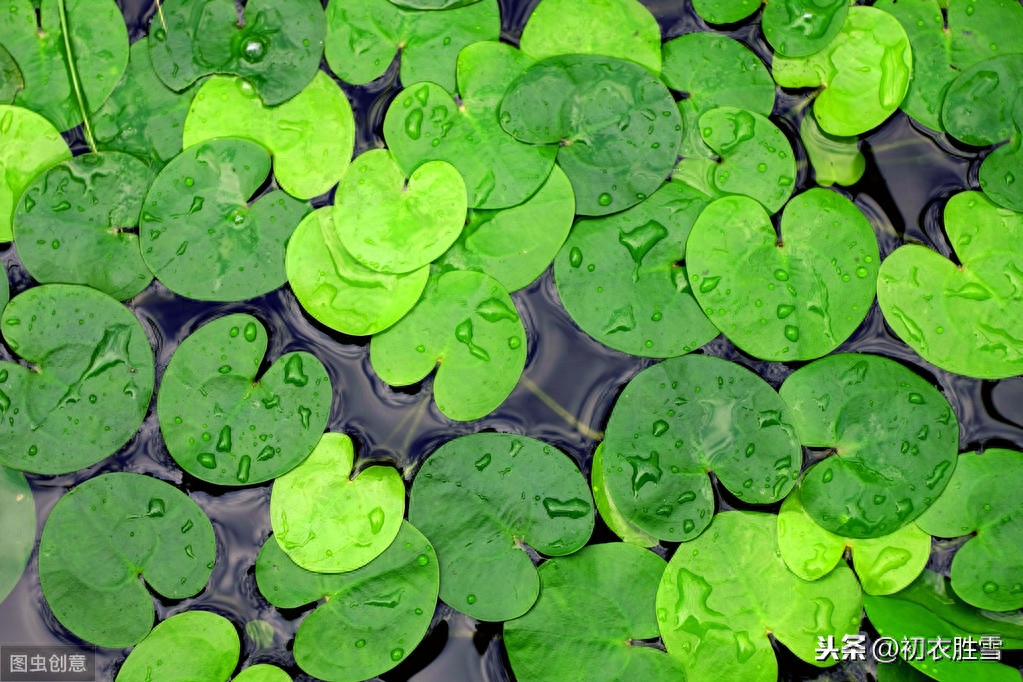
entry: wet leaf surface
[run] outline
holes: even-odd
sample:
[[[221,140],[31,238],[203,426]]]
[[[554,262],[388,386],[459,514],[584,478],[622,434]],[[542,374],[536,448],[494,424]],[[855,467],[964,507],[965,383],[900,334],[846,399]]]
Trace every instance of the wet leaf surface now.
[[[846,0],[782,0],[774,2],[765,2],[762,24],[766,39],[780,55],[793,58],[808,56],[826,48],[835,38],[841,30],[847,16],[850,3]]]
[[[653,547],[658,544],[658,539],[651,536],[634,525],[622,514],[608,494],[604,476],[603,453],[603,442],[596,449],[593,456],[591,475],[591,487],[596,508],[601,518],[611,531],[621,538],[624,542],[643,547]]]

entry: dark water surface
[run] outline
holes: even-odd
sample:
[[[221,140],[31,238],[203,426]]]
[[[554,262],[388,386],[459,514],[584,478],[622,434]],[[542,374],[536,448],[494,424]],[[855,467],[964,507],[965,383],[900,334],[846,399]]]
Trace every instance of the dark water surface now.
[[[421,462],[441,444],[459,435],[486,429],[524,434],[547,441],[571,455],[588,477],[592,454],[614,402],[624,385],[651,362],[607,349],[580,331],[562,309],[550,271],[513,297],[527,329],[529,355],[523,377],[509,399],[491,416],[470,424],[452,422],[439,413],[432,400],[431,380],[397,391],[380,382],[370,367],[368,340],[332,333],[305,315],[288,287],[237,305],[201,303],[178,297],[156,282],[129,303],[148,332],[156,354],[158,381],[177,345],[201,325],[225,313],[247,312],[263,320],[271,334],[266,366],[286,351],[307,350],[322,360],[336,389],[328,429],[348,433],[356,443],[358,468],[380,461],[397,466],[409,483]],[[211,519],[217,535],[218,560],[207,588],[197,597],[178,602],[157,600],[158,619],[196,608],[220,613],[236,624],[243,639],[240,668],[259,662],[277,663],[299,680],[310,680],[295,667],[290,648],[300,620],[313,607],[280,613],[263,599],[255,585],[254,564],[260,546],[269,535],[269,486],[222,490],[184,474],[171,459],[161,439],[154,409],[150,411],[139,433],[119,453],[86,470],[59,477],[30,476],[40,527],[59,498],[72,486],[101,473],[125,471],[147,474],[175,484],[191,495]],[[953,146],[942,137],[918,128],[899,112],[864,140],[869,169],[863,180],[847,192],[873,223],[883,258],[908,238],[926,243],[947,255],[950,250],[939,220],[946,200],[959,191],[976,187],[981,154]],[[1023,378],[986,382],[952,375],[926,363],[890,333],[876,303],[862,326],[838,351],[874,352],[903,362],[943,390],[959,418],[961,450],[1000,446],[1023,450]],[[380,679],[389,682],[499,682],[513,680],[501,643],[501,625],[481,623],[439,604],[428,637],[409,659]],[[42,599],[35,553],[24,576],[0,609],[0,644],[50,644],[81,643],[57,622]],[[396,62],[382,78],[364,87],[345,86],[357,118],[356,154],[383,145],[381,126],[387,106],[399,90]],[[773,119],[787,134],[799,158],[799,190],[812,186],[812,176],[796,132],[810,94],[779,92]],[[823,672],[778,647],[782,680],[874,680],[871,663],[845,665]],[[643,0],[660,22],[665,39],[706,28],[686,0]],[[756,371],[775,387],[800,364],[769,363],[748,358],[721,336],[703,348],[702,352],[735,361]],[[501,0],[505,40],[516,43],[526,19],[539,0]],[[143,36],[156,7],[150,0],[120,0],[133,41]],[[13,245],[0,250],[11,277],[12,296],[35,284],[21,267]],[[128,650],[100,650],[98,679],[111,681]],[[754,25],[727,31],[769,61],[770,52]],[[957,542],[936,542],[929,567],[946,573]],[[246,634],[246,624],[259,619],[273,626],[274,636],[270,646],[261,646]],[[719,489],[719,509],[750,508]],[[617,540],[599,520],[592,543]],[[13,360],[10,350],[0,344],[0,359]],[[660,547],[657,552],[669,557],[674,547]],[[85,151],[80,138],[75,138],[75,152]]]

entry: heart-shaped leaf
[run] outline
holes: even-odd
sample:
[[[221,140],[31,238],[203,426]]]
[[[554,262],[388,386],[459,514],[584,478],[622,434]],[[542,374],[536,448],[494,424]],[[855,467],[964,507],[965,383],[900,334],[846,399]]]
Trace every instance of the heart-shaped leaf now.
[[[327,573],[347,572],[367,564],[387,549],[399,532],[405,509],[405,487],[401,476],[393,467],[373,466],[362,470],[352,479],[354,452],[352,441],[346,434],[325,433],[306,461],[274,482],[270,503],[270,517],[276,541],[294,562],[306,570]]]
[[[738,365],[712,356],[691,355],[670,359],[640,372],[626,387],[612,411],[604,438],[603,475],[609,498],[631,523],[657,539],[686,542],[700,535],[711,522],[714,511],[714,490],[707,473],[714,472],[721,484],[745,503],[764,504],[781,500],[795,484],[803,458],[789,412],[777,393],[757,375]]]
[[[315,76],[323,53],[326,25],[321,3],[317,0],[251,0],[245,4],[243,17],[232,0],[163,0],[160,15],[153,23],[149,41],[153,65],[160,79],[172,90],[181,91],[203,76],[217,73],[237,75],[249,81],[267,105],[281,104],[299,93]]]
[[[10,53],[0,44],[0,105],[9,105],[13,103],[18,92],[24,88],[24,81],[21,72]]]
[[[590,682],[615,682],[619,680],[642,680],[646,682],[676,682],[684,678],[678,662],[663,652],[640,642],[658,637],[658,625],[655,613],[655,599],[660,579],[666,567],[665,561],[654,553],[626,544],[615,543],[587,546],[575,555],[548,560],[538,570],[541,586],[540,598],[528,613],[505,624],[504,635],[510,663],[518,682],[565,682],[584,679]]]
[[[349,101],[339,86],[325,72],[317,71],[311,82],[289,101],[272,108],[264,104],[251,84],[242,78],[218,76],[209,79],[197,92],[184,122],[183,139],[186,147],[217,137],[240,137],[260,144],[273,155],[275,178],[283,190],[300,199],[307,199],[326,193],[338,182],[349,165],[354,147],[355,122]]]
[[[132,473],[112,473],[89,479],[62,497],[49,515],[41,535],[39,551],[39,572],[43,595],[57,619],[76,636],[103,647],[120,648],[139,643],[151,630],[154,618],[153,598],[147,587],[165,598],[178,600],[196,595],[208,582],[215,562],[216,546],[211,522],[191,498],[164,481]],[[231,668],[237,660],[236,650]]]
[[[510,434],[482,433],[459,437],[443,445],[425,461],[414,480],[410,496],[409,520],[423,531],[437,550],[441,574],[440,597],[445,603],[479,620],[498,621],[515,618],[527,612],[537,599],[541,581],[524,545],[546,556],[565,556],[578,550],[588,541],[594,526],[593,507],[586,481],[574,463],[562,452],[535,439]]]
[[[779,391],[792,413],[798,438],[805,447],[830,448],[833,452],[804,472],[800,485],[802,503],[814,521],[832,533],[851,538],[875,538],[888,535],[920,516],[944,490],[954,470],[959,434],[957,419],[944,396],[930,383],[897,362],[879,356],[855,354],[839,354],[823,358],[792,373]]]
[[[186,611],[161,622],[129,655],[117,675],[116,682],[188,682],[198,680],[206,682],[226,682],[237,665],[240,649],[240,642],[233,624],[222,616],[204,611]]]
[[[851,3],[847,0],[782,0],[770,2],[766,2],[762,22],[765,37],[778,54],[787,57],[806,57],[826,48],[835,38],[843,27]]]
[[[874,299],[879,259],[878,246],[871,225],[855,205],[839,193],[815,187],[794,198],[785,209],[781,222],[781,240],[763,206],[750,198],[736,196],[719,199],[708,206],[698,217],[687,242],[687,267],[693,292],[711,321],[740,348],[758,358],[777,361],[805,360],[823,356],[841,345],[863,321]]]
[[[800,137],[814,172],[814,179],[818,185],[829,186],[836,184],[847,186],[853,185],[861,179],[866,169],[866,159],[860,151],[860,140],[856,137],[842,137],[830,135],[822,130],[813,115],[805,115],[800,126]]]
[[[22,472],[0,467],[0,525],[4,530],[3,551],[0,555],[0,603],[3,602],[21,578],[33,549],[35,543],[36,519],[35,507],[32,492]]]
[[[464,224],[467,204],[465,185],[457,169],[446,162],[432,161],[420,166],[407,178],[386,148],[369,151],[357,157],[339,185],[335,199],[334,221],[342,244],[353,257],[365,266],[378,272],[398,274],[414,271],[428,264],[442,254],[457,238]]]
[[[250,199],[265,180],[270,170],[270,157],[262,147],[247,140],[224,138],[201,143],[187,149],[167,165],[154,180],[144,203],[140,226],[141,245],[144,259],[163,284],[176,293],[199,300],[236,301],[252,298],[276,289],[286,282],[284,259],[287,240],[310,208],[281,190],[272,191],[249,203]]]
[[[596,508],[601,518],[612,532],[619,536],[624,542],[644,547],[652,547],[658,544],[658,540],[643,531],[631,523],[617,508],[608,493],[604,476],[603,453],[603,442],[594,451],[591,472],[591,487]]]
[[[120,449],[139,428],[147,411],[154,386],[154,358],[146,335],[134,314],[105,294],[83,286],[55,284],[34,287],[14,298],[4,309],[0,329],[10,349],[28,363],[0,362],[0,465],[34,473],[50,475],[68,473],[95,464]]]
[[[879,272],[878,300],[887,321],[896,334],[928,361],[948,371],[980,378],[1001,378],[1023,373],[1023,330],[1017,292],[1023,285],[1023,260],[1018,257],[1018,246],[1023,238],[1023,215],[998,207],[979,192],[963,192],[952,197],[944,210],[944,228],[960,266],[923,245],[904,245],[886,258]]]
[[[312,452],[326,425],[332,397],[331,383],[320,360],[305,352],[288,353],[275,361],[257,381],[257,373],[267,349],[267,334],[262,324],[250,315],[236,314],[219,318],[206,324],[178,345],[163,377],[157,401],[160,428],[170,454],[185,471],[209,483],[228,486],[248,485],[266,481],[290,471]]]
[[[362,568],[343,574],[320,574],[306,571],[290,560],[272,536],[264,545],[256,562],[256,579],[260,591],[272,605],[282,608],[296,608],[327,598],[325,602],[303,620],[295,637],[294,654],[299,667],[308,674],[334,682],[357,682],[385,673],[408,657],[427,633],[436,605],[439,583],[437,555],[427,539],[408,522],[403,522],[395,541],[377,558]]]
[[[659,627],[667,651],[681,661],[688,682],[717,682],[721,680],[742,680],[746,682],[773,682],[778,679],[778,666],[768,633],[802,660],[823,668],[832,661],[817,661],[814,648],[820,636],[838,639],[858,631],[862,613],[862,594],[849,567],[841,566],[820,581],[805,582],[790,572],[780,557],[776,533],[776,516],[750,512],[729,511],[717,515],[706,533],[678,548],[662,578],[656,601]]]
[[[286,269],[291,288],[304,309],[322,323],[343,333],[358,336],[371,335],[390,327],[414,307],[426,285],[429,275],[429,265],[401,275],[379,273],[363,266],[343,248],[335,226],[333,207],[328,206],[316,210],[305,217],[289,240],[286,257]]]
[[[38,176],[26,189],[15,211],[14,230],[19,254],[26,269],[39,282],[89,285],[119,300],[131,298],[143,290],[152,280],[152,275],[141,254],[138,235],[132,232],[139,222],[143,202],[151,177],[147,165],[133,156],[116,152],[82,155],[57,164]]]
[[[387,383],[401,387],[420,381],[437,368],[433,393],[438,407],[447,417],[459,421],[469,421],[483,417],[498,407],[513,390],[524,367],[526,358],[525,331],[514,304],[504,288],[491,276],[471,271],[451,271],[430,279],[419,303],[395,325],[372,338],[370,356],[374,371]]]
[[[697,303],[689,287],[686,266],[686,243],[694,222],[710,201],[708,197],[679,180],[664,185],[643,202],[618,214],[598,219],[578,221],[556,259],[554,272],[560,299],[575,322],[593,338],[616,350],[645,357],[673,357],[699,348],[718,334]]]

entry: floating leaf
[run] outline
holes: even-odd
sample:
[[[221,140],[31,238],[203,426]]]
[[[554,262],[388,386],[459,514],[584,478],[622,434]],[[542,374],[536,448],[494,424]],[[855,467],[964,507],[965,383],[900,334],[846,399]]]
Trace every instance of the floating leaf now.
[[[429,274],[429,265],[402,275],[378,273],[363,266],[344,249],[335,227],[333,207],[327,206],[315,211],[304,218],[287,243],[286,268],[290,285],[303,308],[322,323],[343,333],[358,336],[375,334],[394,324],[414,306],[426,285]]]
[[[765,37],[778,54],[787,57],[806,57],[826,48],[835,38],[843,27],[850,4],[849,0],[782,0],[778,2],[766,2],[762,22]]]
[[[980,378],[1001,378],[1023,373],[1023,319],[1018,297],[1023,284],[1023,260],[1019,256],[1019,245],[1023,239],[1023,215],[998,207],[979,192],[961,192],[950,199],[944,213],[945,232],[961,266],[922,245],[906,245],[899,248],[885,260],[879,272],[878,300],[887,321],[896,334],[928,361],[948,371]]]
[[[830,186],[836,184],[847,186],[854,185],[862,178],[866,168],[866,161],[860,150],[860,140],[855,137],[841,137],[830,135],[821,129],[814,116],[805,115],[800,126],[800,137],[814,172],[814,179],[819,186]]]
[[[8,51],[0,44],[0,105],[9,105],[13,103],[18,92],[24,88],[24,81],[20,70]]]
[[[738,22],[750,16],[760,8],[762,0],[693,0],[693,6],[699,16],[709,23],[716,24],[728,24]]]
[[[804,447],[831,448],[834,452],[805,471],[800,484],[802,503],[814,521],[832,533],[851,538],[875,538],[892,533],[920,516],[943,491],[954,471],[959,432],[957,419],[944,396],[930,383],[897,362],[879,356],[855,354],[839,354],[823,358],[794,372],[783,384],[779,392],[792,413],[797,434]]]
[[[138,225],[144,197],[150,182],[150,170],[143,162],[127,154],[110,152],[82,155],[57,164],[38,176],[26,189],[15,211],[14,228],[19,254],[26,269],[39,282],[89,285],[119,300],[131,298],[143,290],[152,280],[152,274],[142,257],[138,235],[132,231]]]
[[[1009,450],[993,448],[980,454],[964,453],[959,456],[955,471],[945,490],[937,500],[918,520],[920,527],[932,535],[950,538],[973,534],[956,553],[951,568],[952,587],[963,600],[978,608],[999,611],[1019,610],[1023,605],[1023,579],[1020,574],[1023,529],[1018,516],[1020,508],[1019,487],[1013,479],[1023,460],[1023,454]]]
[[[327,24],[319,0],[251,0],[244,5],[244,16],[231,0],[163,0],[160,14],[151,27],[149,41],[153,65],[160,79],[173,90],[181,91],[203,76],[217,73],[238,75],[251,83],[264,102],[271,106],[283,103],[298,94],[316,75],[323,52]]]
[[[35,543],[36,523],[35,507],[32,492],[23,474],[14,470],[0,467],[0,525],[4,530],[3,551],[0,555],[0,604],[8,596],[20,579],[26,567]]]
[[[714,490],[707,473],[713,472],[724,486],[745,503],[762,504],[779,501],[794,487],[803,458],[788,409],[773,389],[755,374],[736,364],[712,356],[693,355],[670,359],[644,370],[628,383],[610,415],[604,443],[603,474],[608,496],[623,515],[639,529],[661,540],[688,541],[703,533],[714,515]]]
[[[12,300],[4,309],[0,329],[10,349],[28,363],[0,362],[0,465],[34,473],[50,475],[68,473],[95,464],[120,449],[139,428],[148,408],[154,384],[154,359],[146,334],[133,314],[110,297],[89,287],[56,284],[33,287]]]
[[[326,193],[338,182],[349,165],[354,147],[355,122],[349,101],[339,86],[325,72],[317,71],[311,82],[290,100],[274,107],[265,106],[250,83],[239,77],[212,77],[196,93],[184,125],[183,138],[186,147],[217,137],[241,137],[260,144],[273,155],[275,178],[283,190],[297,198],[307,199]]]
[[[269,621],[257,619],[247,622],[245,626],[245,633],[252,642],[259,648],[268,648],[273,645],[275,634],[274,626]]]
[[[0,313],[2,313],[8,302],[10,297],[10,291],[8,277],[6,267],[1,261],[0,263],[0,271],[3,275],[0,279]]]
[[[129,655],[117,675],[116,682],[188,682],[196,680],[207,682],[227,682],[237,664],[240,651],[240,643],[233,624],[224,617],[206,611],[186,611],[161,622]],[[243,674],[235,679],[252,681],[256,679]]]
[[[645,357],[672,357],[695,350],[717,336],[717,330],[707,319],[689,288],[686,267],[686,242],[693,224],[710,199],[679,180],[664,185],[643,202],[621,213],[593,220],[579,220],[555,261],[555,277],[561,301],[575,322],[593,338],[616,350]]]
[[[524,52],[538,61],[555,56],[581,54],[604,56],[633,61],[645,67],[656,75],[661,71],[661,32],[656,20],[649,10],[636,0],[543,0],[532,10],[521,37],[521,47]]]
[[[792,59],[776,56],[773,62],[774,77],[778,84],[786,88],[823,87],[814,104],[814,114],[823,131],[838,136],[854,136],[876,127],[886,120],[900,105],[906,95],[912,70],[912,53],[907,35],[901,24],[891,15],[875,7],[855,6],[850,8],[840,32],[824,49],[804,58]]]
[[[924,569],[929,557],[932,538],[913,522],[888,535],[869,539],[846,538],[832,533],[819,526],[804,509],[798,489],[792,491],[782,504],[778,518],[778,541],[782,558],[791,571],[804,580],[817,580],[831,572],[838,565],[847,549],[851,551],[854,567],[864,591],[868,594],[881,595],[895,593],[911,584]]]
[[[464,224],[467,203],[465,185],[458,171],[446,162],[432,161],[419,166],[407,179],[389,150],[376,148],[357,157],[339,185],[335,199],[334,220],[341,241],[348,253],[365,266],[379,272],[395,274],[407,273],[427,265],[442,254],[457,238]]]
[[[353,444],[349,436],[339,433],[325,433],[306,461],[274,482],[270,503],[270,517],[276,541],[294,562],[306,570],[328,573],[351,571],[367,564],[387,549],[399,532],[405,509],[405,488],[401,475],[392,467],[374,466],[361,470],[355,478],[351,478],[354,460]]]
[[[400,54],[400,81],[406,87],[425,81],[436,83],[451,92],[455,91],[455,64],[461,50],[468,45],[481,41],[496,40],[500,37],[501,23],[497,0],[484,0],[441,12],[406,10],[387,0],[330,0],[326,8],[327,30],[325,56],[332,71],[344,81],[359,85],[367,83],[383,75],[396,56]]]
[[[316,357],[301,351],[280,356],[258,379],[257,374],[267,349],[267,334],[262,324],[250,315],[236,314],[219,318],[202,326],[177,347],[164,374],[157,402],[160,428],[170,454],[185,471],[204,481],[225,486],[247,485],[264,482],[292,470],[312,452],[326,425],[333,391],[325,369]]]
[[[403,522],[397,538],[385,552],[364,567],[343,574],[320,574],[306,571],[290,560],[272,536],[264,545],[256,562],[256,579],[260,592],[278,608],[296,608],[327,598],[325,602],[303,620],[295,638],[294,651],[296,662],[308,674],[333,682],[357,682],[386,672],[408,657],[426,634],[435,611],[439,582],[437,555],[427,539],[408,522]]]
[[[212,523],[193,500],[166,482],[133,473],[109,473],[87,480],[64,495],[50,513],[40,538],[39,571],[43,595],[57,619],[76,636],[103,647],[120,648],[136,644],[149,634],[155,618],[152,591],[168,599],[178,600],[196,595],[209,580],[217,553]],[[126,675],[123,669],[119,679],[139,680],[143,678]],[[228,673],[233,669],[239,655],[236,648]],[[212,679],[204,675],[188,679]]]
[[[537,599],[541,583],[525,545],[546,556],[563,556],[579,550],[588,541],[594,526],[593,507],[586,481],[573,462],[562,452],[535,439],[510,434],[482,433],[459,437],[443,445],[424,462],[413,483],[409,506],[409,521],[421,528],[438,552],[441,576],[440,597],[445,603],[477,619],[489,621],[509,620],[525,614]]]
[[[272,191],[248,203],[270,172],[270,157],[262,147],[250,141],[226,138],[204,142],[189,148],[169,163],[155,179],[144,203],[140,226],[141,245],[144,259],[163,284],[178,294],[199,300],[236,301],[252,298],[276,289],[286,282],[284,258],[286,243],[297,225],[310,209],[308,205],[279,190]]]
[[[448,418],[459,421],[469,421],[483,417],[498,407],[513,390],[524,367],[526,354],[525,331],[514,304],[504,288],[489,275],[468,271],[451,271],[430,280],[419,303],[399,322],[382,333],[374,336],[370,346],[370,356],[374,371],[387,383],[401,387],[420,381],[437,368],[433,394],[438,407]]]
[[[687,266],[692,290],[712,322],[740,348],[758,358],[777,361],[805,360],[823,356],[841,345],[863,321],[872,304],[875,293],[879,258],[878,245],[870,224],[854,204],[836,192],[815,187],[799,195],[788,204],[781,218],[781,240],[764,208],[751,198],[735,196],[719,199],[706,208],[695,223],[687,244]]]
[[[768,633],[804,661],[824,668],[833,662],[816,660],[815,648],[819,637],[833,637],[841,643],[843,635],[857,634],[863,609],[860,588],[848,567],[842,566],[820,580],[807,583],[790,572],[779,555],[775,516],[750,512],[728,511],[717,515],[708,531],[695,540],[680,547],[670,561],[657,594],[657,618],[667,651],[681,661],[688,682],[717,682],[721,680],[742,680],[746,682],[773,682],[778,679],[778,666]]]
[[[462,49],[457,62],[458,86],[461,100],[458,105],[442,86],[432,83],[422,83],[411,86],[398,95],[389,108],[384,121],[384,135],[394,157],[407,176],[426,161],[447,161],[461,173],[468,191],[469,207],[496,209],[519,205],[535,194],[550,174],[558,151],[555,147],[533,145],[520,142],[503,130],[495,113],[510,83],[526,71],[535,61],[509,45],[496,42],[479,42]]]
[[[665,653],[641,642],[659,637],[655,612],[655,598],[660,578],[666,567],[665,561],[652,552],[621,543],[588,546],[572,556],[552,559],[539,568],[541,591],[539,599],[527,614],[505,624],[504,635],[510,663],[518,682],[554,682],[584,679],[590,682],[615,682],[619,680],[642,680],[646,682],[676,682],[685,678],[678,663]]]
[[[652,547],[658,544],[658,540],[643,531],[631,523],[618,509],[608,494],[604,477],[603,454],[603,442],[594,451],[591,473],[591,488],[598,513],[610,530],[621,538],[624,542],[644,547]]]
[[[500,119],[502,127],[519,140],[532,144],[558,145],[558,162],[571,181],[575,192],[577,213],[585,215],[604,215],[620,211],[636,204],[661,186],[675,165],[682,131],[680,114],[669,91],[653,74],[635,63],[612,58],[586,55],[570,55],[550,58],[536,64],[511,85],[501,105]]]
[[[82,112],[73,89],[69,69],[74,69],[80,82],[86,108],[90,114],[99,109],[119,81],[126,68],[129,54],[127,30],[120,10],[113,0],[65,0],[71,51],[75,58],[73,64],[67,63],[67,48],[61,26],[59,0],[6,0],[7,11],[0,11],[0,37],[20,71],[25,87],[14,97],[14,104],[37,112],[62,132],[82,123]]]
[[[292,682],[291,676],[281,669],[275,666],[267,664],[259,664],[244,669],[239,675],[234,678],[233,682]]]

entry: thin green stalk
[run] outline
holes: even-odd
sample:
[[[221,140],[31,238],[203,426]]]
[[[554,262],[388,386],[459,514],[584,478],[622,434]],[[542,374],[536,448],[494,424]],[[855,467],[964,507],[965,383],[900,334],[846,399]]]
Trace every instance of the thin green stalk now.
[[[79,77],[71,46],[70,37],[66,13],[65,0],[58,0],[59,15],[68,64],[68,68],[76,97],[83,121],[83,126],[88,147],[93,153],[97,150],[90,124],[84,98],[79,81]]]

